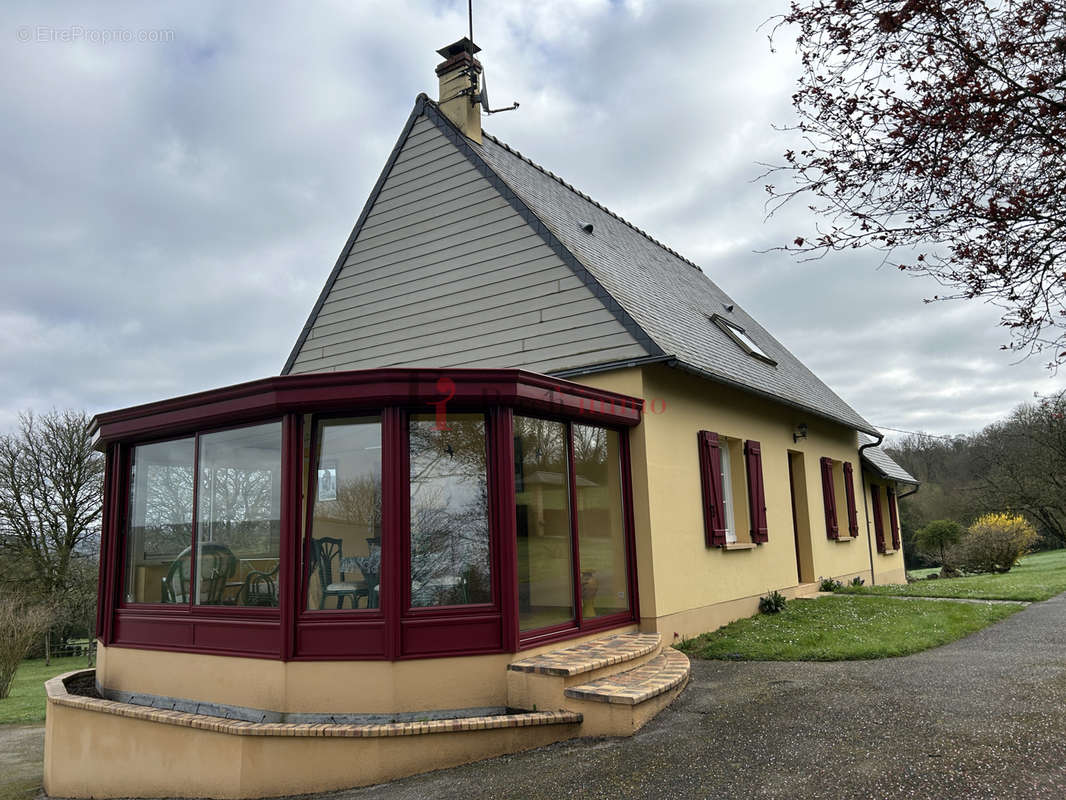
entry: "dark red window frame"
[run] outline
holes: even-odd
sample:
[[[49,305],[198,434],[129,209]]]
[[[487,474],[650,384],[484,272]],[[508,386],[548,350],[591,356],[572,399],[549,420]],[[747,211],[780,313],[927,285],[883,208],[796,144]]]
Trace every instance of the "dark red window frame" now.
[[[105,645],[293,660],[401,659],[512,651],[531,645],[631,623],[638,620],[628,428],[640,423],[643,400],[518,370],[383,369],[270,378],[99,415],[93,421],[94,442],[108,453],[97,631]],[[316,425],[328,415],[358,416],[382,414],[383,576],[386,562],[402,566],[406,543],[408,414],[436,410],[486,413],[493,603],[470,607],[407,609],[402,580],[382,581],[381,608],[374,612],[321,612],[304,610],[306,548],[301,503],[309,495],[314,465],[302,481],[304,414]],[[282,419],[282,525],[279,576],[279,609],[214,606],[126,605],[121,602],[130,459],[135,445]],[[537,632],[537,638],[519,637],[518,628],[512,436],[514,413],[552,417],[614,429],[620,436],[629,611],[578,624],[566,630]]]
[[[283,657],[290,650],[282,633],[283,603],[291,594],[294,576],[291,556],[300,496],[292,491],[299,475],[302,443],[302,420],[298,415],[288,414],[280,417],[274,415],[258,420],[246,420],[231,426],[215,425],[165,437],[146,437],[130,443],[108,445],[117,451],[117,468],[104,478],[113,482],[104,492],[118,501],[108,511],[107,552],[115,554],[113,559],[101,559],[99,584],[107,589],[106,602],[97,616],[107,614],[106,644],[137,646],[149,649],[173,649],[267,657],[276,653]],[[182,438],[194,438],[192,529],[189,545],[194,549],[190,561],[190,586],[196,586],[196,542],[198,534],[198,510],[200,437],[212,433],[280,421],[282,425],[280,534],[278,583],[279,606],[273,608],[195,604],[192,592],[188,602],[183,604],[131,603],[124,600],[125,568],[129,554],[127,529],[131,486],[130,478],[134,447]]]
[[[583,635],[623,625],[636,620],[635,612],[639,607],[637,595],[635,539],[633,526],[632,495],[629,442],[625,430],[614,426],[601,426],[618,433],[623,511],[622,518],[626,565],[626,587],[629,600],[629,611],[601,616],[588,620],[584,619],[581,598],[580,550],[573,429],[573,424],[597,424],[592,422],[553,416],[523,414],[529,417],[566,423],[567,443],[566,441],[571,540],[572,587],[575,612],[573,620],[537,629],[519,631],[519,646],[523,649],[579,635]],[[512,461],[509,465],[509,474],[511,505],[510,522],[517,527],[514,510],[514,470]],[[515,584],[514,599],[516,620],[518,612],[517,584]],[[511,573],[517,575],[517,550]],[[510,435],[513,444],[513,426]]]

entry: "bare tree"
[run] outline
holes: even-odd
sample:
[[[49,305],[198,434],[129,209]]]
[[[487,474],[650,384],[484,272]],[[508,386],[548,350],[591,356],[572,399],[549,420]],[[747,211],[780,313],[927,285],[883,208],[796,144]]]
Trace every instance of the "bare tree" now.
[[[34,602],[20,590],[0,589],[0,699],[5,699],[8,695],[13,677],[20,663],[28,651],[32,643],[49,626],[51,618],[51,609],[44,605]]]
[[[19,567],[10,574],[0,576],[0,580],[17,583],[22,591],[53,606],[61,605],[75,584],[72,563],[78,553],[96,553],[102,507],[103,457],[92,449],[89,434],[89,418],[83,411],[52,412],[38,417],[30,412],[21,414],[17,431],[0,437],[0,554]]]
[[[768,185],[772,209],[800,196],[820,222],[815,231],[801,235],[785,248],[810,257],[858,247],[881,248],[899,269],[934,277],[948,292],[930,299],[978,298],[999,306],[1014,349],[1049,356],[1050,367],[1066,363],[1066,208],[1061,199],[1066,180],[1066,1],[1052,0],[795,0],[779,22],[796,33],[802,68],[793,100],[802,147],[785,152],[785,186]]]

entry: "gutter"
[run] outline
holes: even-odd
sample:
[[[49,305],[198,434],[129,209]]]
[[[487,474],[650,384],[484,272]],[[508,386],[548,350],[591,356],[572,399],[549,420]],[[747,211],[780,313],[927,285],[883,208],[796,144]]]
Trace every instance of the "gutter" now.
[[[866,520],[869,561],[871,569],[871,585],[876,585],[876,578],[874,566],[874,551],[870,528],[871,523],[867,498],[867,487],[862,460],[863,451],[868,448],[877,447],[883,442],[885,434],[878,432],[876,440],[859,446],[858,451],[862,493],[863,495],[865,520]]]

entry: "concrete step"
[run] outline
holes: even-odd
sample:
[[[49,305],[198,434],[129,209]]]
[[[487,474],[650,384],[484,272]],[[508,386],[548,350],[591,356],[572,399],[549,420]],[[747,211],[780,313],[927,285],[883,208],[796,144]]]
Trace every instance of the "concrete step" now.
[[[668,648],[656,657],[640,666],[619,673],[565,689],[564,694],[568,698],[623,705],[638,705],[670,691],[686,681],[690,671],[689,659],[682,652]]]
[[[583,715],[581,736],[631,735],[663,708],[682,690],[689,673],[689,662],[684,654],[671,648],[663,649],[660,634],[629,633],[606,637],[572,647],[544,653],[512,663],[508,668],[509,705],[513,708],[536,711],[551,709],[577,712]]]

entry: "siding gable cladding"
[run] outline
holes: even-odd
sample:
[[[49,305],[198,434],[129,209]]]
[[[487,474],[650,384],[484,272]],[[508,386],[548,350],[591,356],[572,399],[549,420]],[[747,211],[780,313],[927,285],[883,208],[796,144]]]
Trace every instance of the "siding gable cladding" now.
[[[437,111],[420,100],[283,370],[283,374],[401,366],[450,367],[468,366],[521,368],[543,372],[648,356],[648,349],[610,307],[514,205],[446,134],[448,129],[426,115]]]

